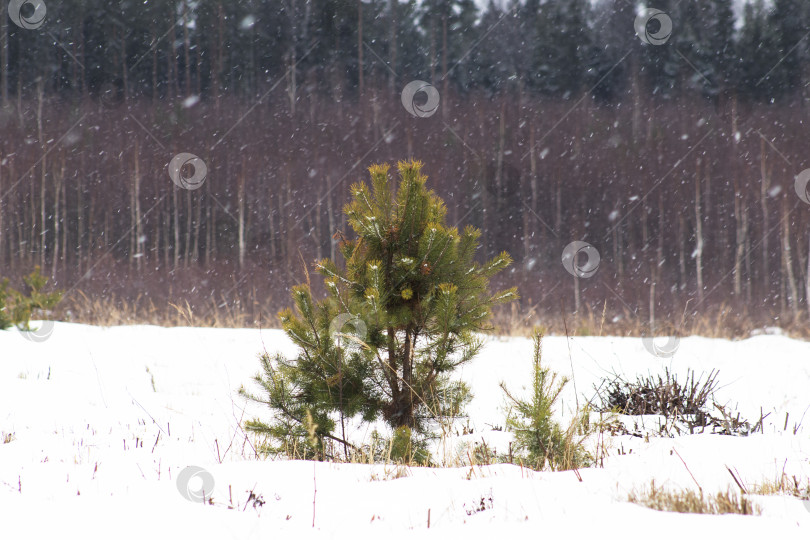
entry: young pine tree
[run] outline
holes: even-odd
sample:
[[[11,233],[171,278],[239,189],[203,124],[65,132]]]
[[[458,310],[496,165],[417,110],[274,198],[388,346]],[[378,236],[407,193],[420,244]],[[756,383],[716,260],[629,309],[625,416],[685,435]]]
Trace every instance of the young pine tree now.
[[[568,379],[562,376],[558,381],[556,374],[542,364],[542,334],[536,331],[533,335],[534,350],[533,355],[533,377],[530,399],[517,399],[502,382],[501,387],[506,394],[507,400],[514,409],[507,419],[507,427],[514,433],[517,453],[525,453],[528,460],[527,465],[538,470],[544,469],[547,465],[554,470],[565,470],[586,466],[590,461],[590,457],[582,445],[582,441],[577,435],[578,427],[577,418],[566,431],[553,419],[554,407]]]
[[[428,420],[457,412],[469,390],[450,378],[454,370],[477,355],[483,343],[475,334],[486,329],[492,306],[517,299],[515,288],[489,294],[489,279],[512,263],[506,252],[481,265],[474,260],[480,232],[469,226],[462,232],[446,225],[446,207],[440,198],[426,188],[419,161],[398,163],[399,182],[390,180],[388,164],[370,166],[371,186],[359,182],[351,187],[351,202],[343,209],[355,234],[350,240],[339,233],[343,267],[328,258],[315,264],[326,285],[327,298],[314,302],[309,283],[296,286],[291,294],[297,311],[285,310],[280,313],[283,329],[300,350],[296,358],[261,356],[262,372],[254,378],[263,392],[260,397],[241,390],[243,396],[268,405],[274,414],[270,424],[255,419],[246,424],[247,429],[270,437],[269,451],[292,453],[302,457],[324,457],[324,441],[331,440],[346,444],[344,418],[359,416],[366,422],[383,419],[395,430],[425,434]]]

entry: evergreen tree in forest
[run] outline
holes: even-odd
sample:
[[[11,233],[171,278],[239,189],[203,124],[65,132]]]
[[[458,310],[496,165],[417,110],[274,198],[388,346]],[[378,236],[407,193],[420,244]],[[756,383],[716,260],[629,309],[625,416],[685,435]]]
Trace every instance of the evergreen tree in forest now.
[[[779,88],[778,77],[774,76],[774,68],[779,61],[776,51],[776,45],[778,38],[774,32],[774,28],[769,24],[767,11],[763,0],[756,0],[745,5],[743,23],[737,47],[738,52],[740,88],[746,94],[758,100],[767,100],[774,96]]]
[[[591,9],[589,0],[572,0],[568,2],[547,2],[539,6],[536,21],[536,31],[537,41],[534,54],[535,74],[534,82],[541,92],[550,95],[578,99],[582,91],[588,90],[587,85],[595,67],[592,46],[592,34],[588,25]]]
[[[779,89],[786,94],[790,94],[802,88],[802,67],[805,49],[801,47],[801,43],[806,37],[807,30],[806,19],[802,18],[806,0],[773,0],[773,10],[770,15],[770,24],[774,28],[776,37],[774,51],[778,58],[777,62],[772,66],[773,70],[770,75]]]
[[[241,388],[240,393],[249,399],[268,405],[274,415],[269,423],[257,419],[247,422],[246,429],[269,437],[267,451],[325,458],[325,440],[345,442],[345,418],[359,417],[366,422],[382,419],[400,434],[427,434],[429,421],[457,414],[469,392],[465,385],[450,378],[455,370],[475,357],[483,345],[476,333],[487,329],[492,306],[518,299],[516,288],[489,294],[489,280],[512,262],[505,252],[481,265],[474,260],[480,232],[471,226],[461,232],[445,223],[446,211],[443,201],[427,188],[420,161],[398,163],[399,182],[390,180],[388,164],[370,166],[371,186],[361,183],[351,186],[351,202],[343,209],[356,236],[350,239],[338,233],[344,266],[326,258],[315,266],[324,279],[327,297],[315,302],[309,281],[293,288],[292,297],[297,312],[288,309],[279,313],[283,329],[299,350],[296,358],[265,354],[261,358],[262,372],[253,378],[262,391],[258,397]]]

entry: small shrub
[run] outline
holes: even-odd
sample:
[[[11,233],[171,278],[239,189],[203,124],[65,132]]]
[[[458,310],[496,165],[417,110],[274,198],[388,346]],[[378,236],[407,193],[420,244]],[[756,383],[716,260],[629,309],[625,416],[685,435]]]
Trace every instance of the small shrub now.
[[[633,492],[628,495],[628,502],[642,505],[655,510],[671,512],[705,514],[729,514],[758,515],[761,510],[743,495],[738,496],[730,491],[722,492],[704,497],[703,492],[686,489],[677,491],[667,490],[657,486],[653,480],[649,489],[639,493]]]
[[[595,405],[596,410],[602,412],[617,412],[628,415],[662,415],[668,418],[684,415],[699,415],[705,413],[707,400],[717,386],[717,372],[713,370],[703,382],[701,376],[696,379],[694,371],[687,371],[685,383],[680,383],[675,375],[666,370],[664,376],[639,376],[635,382],[628,381],[618,376],[603,389],[596,392],[600,402]]]
[[[541,470],[547,465],[554,470],[566,470],[585,466],[592,460],[585,450],[578,434],[583,421],[578,415],[566,431],[552,418],[553,408],[568,379],[562,376],[558,381],[557,375],[542,365],[542,333],[536,332],[533,336],[534,346],[533,361],[534,359],[532,394],[529,400],[516,399],[506,387],[504,383],[500,385],[516,413],[514,416],[510,413],[506,423],[508,428],[515,433],[515,452],[527,454],[528,466]]]

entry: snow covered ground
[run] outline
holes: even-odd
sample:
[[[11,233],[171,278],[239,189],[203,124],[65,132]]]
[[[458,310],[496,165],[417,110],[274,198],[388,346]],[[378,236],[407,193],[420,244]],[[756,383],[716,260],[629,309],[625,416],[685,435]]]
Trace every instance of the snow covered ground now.
[[[702,488],[709,493],[736,487],[727,466],[749,486],[779,479],[782,473],[806,480],[810,474],[810,344],[770,334],[735,342],[695,337],[683,339],[675,356],[664,360],[650,354],[638,338],[546,337],[543,360],[557,372],[575,377],[565,390],[560,409],[563,417],[592,393],[595,384],[614,373],[627,375],[661,373],[666,366],[681,376],[691,367],[700,374],[719,369],[717,400],[754,422],[766,412],[764,433],[743,437],[702,434],[669,438],[609,437],[604,467],[564,472],[532,472],[515,465],[404,469],[392,466],[256,460],[239,421],[267,413],[235,395],[257,370],[260,350],[295,352],[280,330],[169,328],[138,326],[103,328],[57,322],[50,338],[40,343],[27,340],[16,330],[0,331],[0,538],[239,538],[468,538],[561,536],[577,538],[810,538],[810,504],[788,496],[752,496],[762,510],[762,516],[710,516],[657,512],[627,502],[628,492],[647,488],[651,480],[667,488]],[[501,380],[514,390],[528,383],[531,370],[530,340],[490,338],[481,356],[461,373],[476,395],[468,410],[473,433],[450,440],[449,448],[458,450],[460,443],[484,440],[504,451],[510,435],[493,429],[504,425],[505,415]],[[213,506],[188,500],[202,485],[213,498]],[[199,471],[182,494],[177,479]]]

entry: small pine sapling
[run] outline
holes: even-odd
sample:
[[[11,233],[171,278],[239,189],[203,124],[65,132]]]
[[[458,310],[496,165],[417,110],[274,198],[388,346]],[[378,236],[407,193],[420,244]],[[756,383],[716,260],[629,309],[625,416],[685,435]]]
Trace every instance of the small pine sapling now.
[[[538,470],[543,469],[547,465],[554,470],[564,470],[577,468],[587,465],[590,459],[577,436],[582,428],[582,418],[577,418],[566,431],[552,417],[555,405],[564,387],[569,380],[565,377],[560,377],[542,364],[542,334],[536,331],[533,335],[533,374],[530,400],[517,399],[507,388],[503,381],[500,385],[507,397],[511,410],[506,422],[507,428],[515,434],[515,452],[527,454],[528,465]]]
[[[462,232],[446,224],[446,208],[442,200],[427,188],[420,161],[398,163],[399,183],[389,179],[389,165],[370,166],[371,184],[358,183],[351,186],[351,202],[343,209],[355,234],[352,239],[338,231],[339,248],[346,265],[325,258],[314,266],[323,277],[327,296],[319,302],[313,299],[309,282],[292,288],[293,309],[279,313],[283,329],[300,351],[295,358],[265,354],[261,357],[262,373],[253,378],[262,391],[259,396],[240,390],[246,398],[268,405],[274,416],[270,425],[260,420],[249,421],[245,428],[268,437],[269,450],[303,446],[323,458],[328,440],[351,448],[345,436],[345,418],[356,418],[364,422],[383,420],[396,432],[397,445],[407,451],[403,436],[425,436],[431,423],[458,412],[469,399],[469,387],[452,379],[453,371],[474,358],[484,344],[477,333],[488,330],[492,306],[518,299],[514,287],[491,295],[488,281],[512,262],[505,252],[482,264],[474,259],[481,231],[469,226]],[[316,427],[311,438],[303,425],[309,414]]]
[[[38,265],[33,272],[22,278],[26,286],[24,293],[10,288],[8,279],[0,280],[0,330],[6,329],[14,325],[24,331],[30,331],[30,321],[33,316],[51,310],[62,300],[62,291],[44,292],[48,282],[48,278],[42,275]]]

